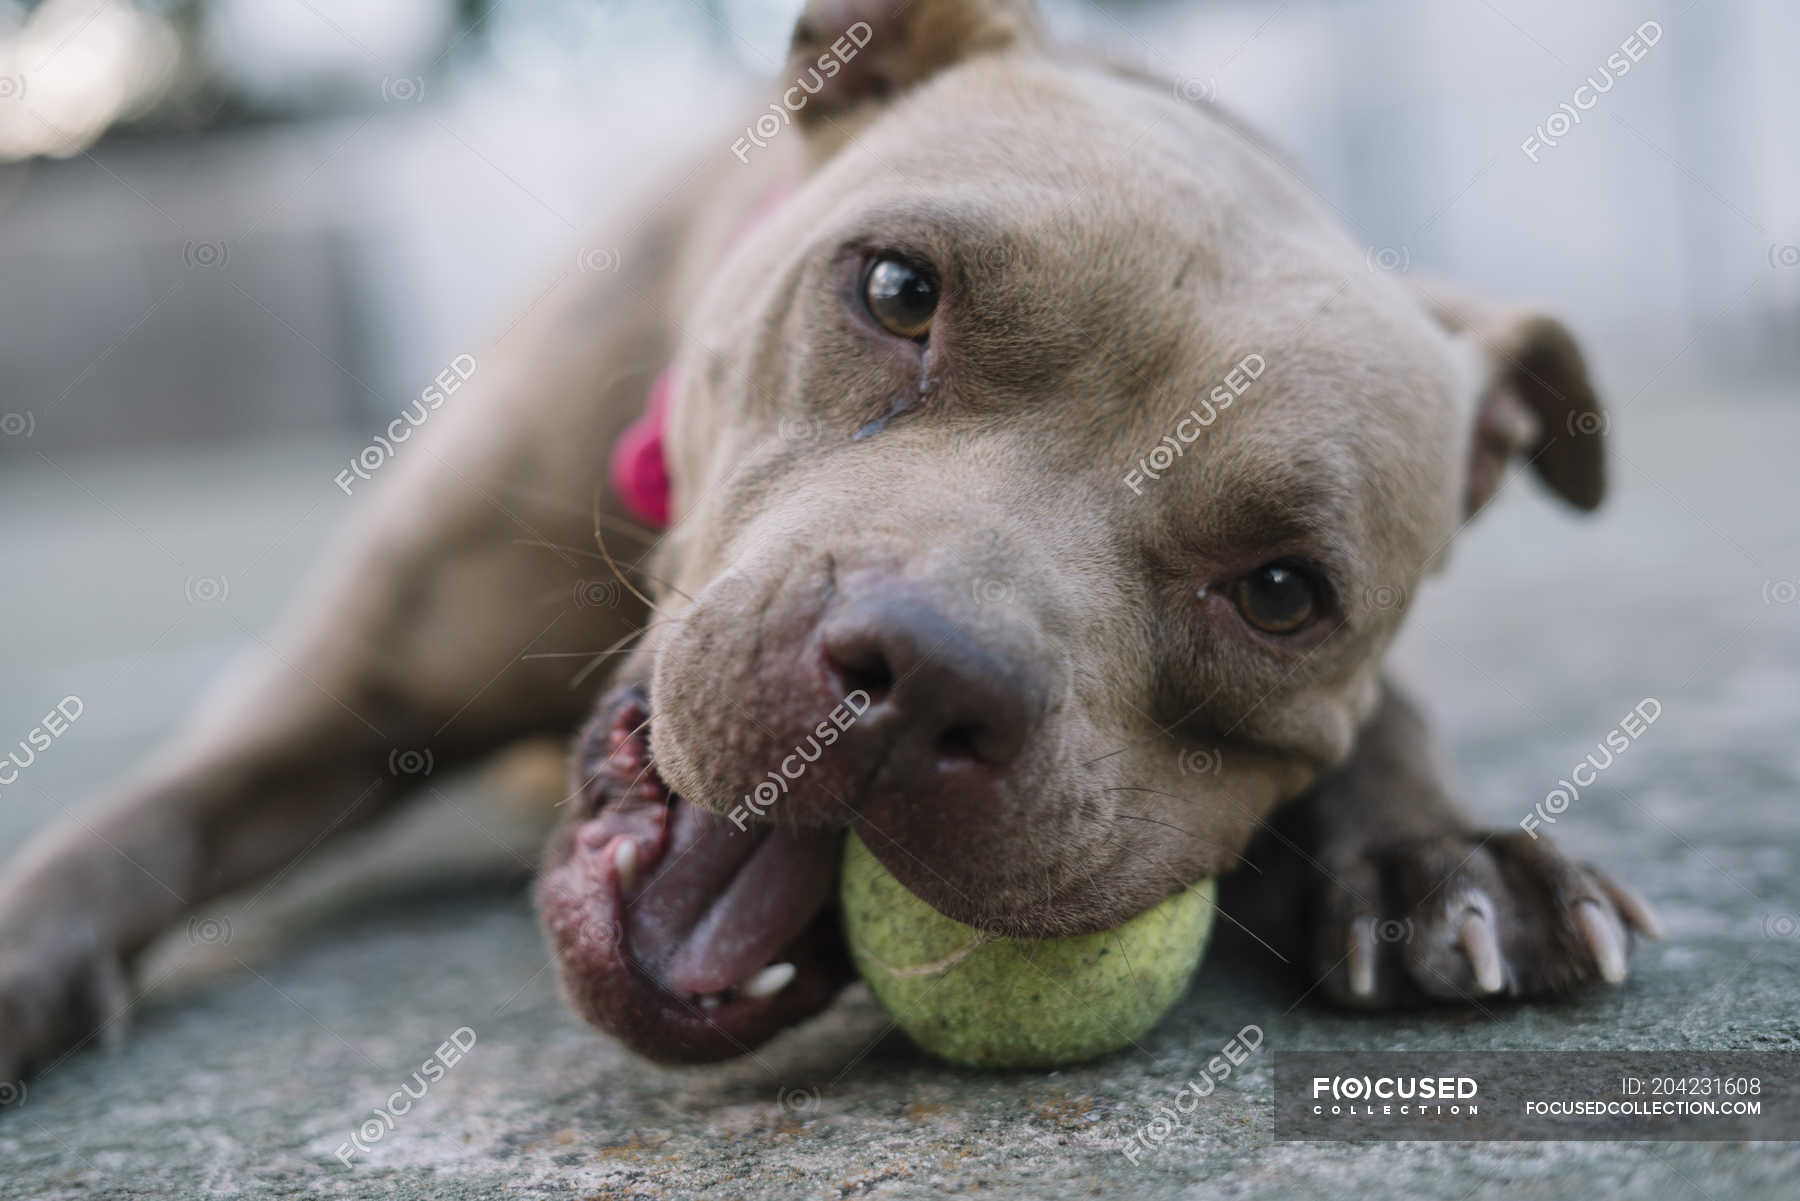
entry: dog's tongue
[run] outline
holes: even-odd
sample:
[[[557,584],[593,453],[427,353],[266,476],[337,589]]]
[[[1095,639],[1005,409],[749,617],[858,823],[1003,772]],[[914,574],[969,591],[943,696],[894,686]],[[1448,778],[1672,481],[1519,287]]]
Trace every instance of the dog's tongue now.
[[[841,855],[842,831],[739,826],[675,798],[669,808],[665,844],[648,865],[642,890],[627,899],[626,924],[635,955],[669,988],[684,994],[711,994],[739,985],[779,959],[782,949],[805,930],[829,898]]]

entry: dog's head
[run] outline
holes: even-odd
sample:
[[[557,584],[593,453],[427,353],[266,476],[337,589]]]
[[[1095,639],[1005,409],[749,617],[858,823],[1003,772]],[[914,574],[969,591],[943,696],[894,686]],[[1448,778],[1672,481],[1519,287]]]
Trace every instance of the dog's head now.
[[[811,85],[788,138],[806,138],[809,172],[786,202],[715,265],[686,327],[668,439],[677,520],[653,562],[658,616],[592,728],[577,766],[591,796],[573,831],[628,789],[709,811],[716,840],[782,840],[784,862],[827,859],[848,825],[907,886],[948,915],[1006,934],[1048,936],[1112,927],[1196,879],[1230,870],[1264,816],[1343,760],[1374,701],[1380,662],[1420,582],[1516,456],[1571,502],[1591,508],[1601,493],[1597,406],[1573,341],[1554,320],[1490,307],[1377,270],[1288,166],[1214,110],[1163,82],[1048,49],[1026,3],[812,3],[797,32],[793,73]],[[704,994],[689,951],[675,969],[647,965],[662,987]],[[552,857],[610,842],[567,832]],[[823,867],[794,887],[817,910]],[[747,1042],[771,1019],[762,1014],[731,1031]],[[804,923],[779,905],[786,935]]]

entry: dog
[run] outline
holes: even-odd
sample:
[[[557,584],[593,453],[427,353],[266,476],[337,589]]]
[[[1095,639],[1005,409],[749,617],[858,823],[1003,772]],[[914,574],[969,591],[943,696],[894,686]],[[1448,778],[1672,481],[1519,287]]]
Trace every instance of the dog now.
[[[77,1043],[124,1012],[131,959],[194,905],[271,878],[323,840],[363,828],[410,793],[395,753],[469,765],[529,736],[574,733],[572,782],[535,891],[568,1001],[588,1020],[652,1059],[692,1063],[737,1055],[824,1008],[852,975],[833,911],[834,874],[848,828],[910,889],[947,915],[1007,936],[1050,937],[1112,928],[1200,878],[1225,875],[1271,847],[1299,870],[1304,963],[1324,996],[1360,1008],[1550,995],[1624,978],[1635,937],[1657,932],[1642,900],[1540,837],[1482,831],[1459,809],[1420,715],[1384,675],[1383,658],[1418,587],[1512,467],[1584,510],[1605,491],[1598,403],[1577,343],[1557,319],[1366,268],[1365,256],[1281,159],[1227,116],[1147,74],[1051,44],[1028,0],[813,0],[798,22],[781,100],[614,241],[630,251],[531,314],[376,488],[379,498],[285,627],[268,662],[234,677],[173,746],[107,804],[36,839],[0,880],[0,1079]],[[595,708],[585,681],[603,664],[614,674]]]

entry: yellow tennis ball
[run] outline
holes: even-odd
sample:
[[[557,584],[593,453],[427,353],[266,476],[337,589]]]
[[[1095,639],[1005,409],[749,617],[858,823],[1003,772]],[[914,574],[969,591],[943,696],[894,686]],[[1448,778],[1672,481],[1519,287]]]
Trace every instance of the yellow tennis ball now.
[[[1144,1035],[1182,995],[1202,956],[1212,926],[1216,888],[1211,878],[1193,885],[1111,931],[1047,940],[1015,939],[986,934],[938,913],[889,874],[855,834],[849,835],[841,880],[842,919],[857,968],[885,1009],[916,1042],[941,1058],[960,1064],[995,1067],[1047,1067],[1082,1061],[1126,1047]]]

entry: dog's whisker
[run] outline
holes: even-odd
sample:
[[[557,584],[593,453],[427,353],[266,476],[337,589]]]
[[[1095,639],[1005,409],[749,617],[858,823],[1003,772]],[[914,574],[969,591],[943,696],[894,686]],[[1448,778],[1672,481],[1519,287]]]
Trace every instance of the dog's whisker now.
[[[1151,788],[1138,786],[1112,786],[1101,789],[1102,792],[1141,792],[1176,800],[1188,800],[1189,798]]]
[[[619,742],[598,766],[594,774],[597,775],[598,769],[609,765],[620,750],[629,745],[634,738],[650,726],[652,718],[647,716],[644,720],[620,738]]]
[[[682,623],[689,619],[689,614],[685,609],[682,613],[665,615],[647,622],[614,644],[614,648],[629,638],[638,636],[660,626]]]
[[[610,646],[599,652],[580,652],[594,655],[594,659],[572,678],[568,686],[572,690],[580,686],[609,656],[621,652],[622,648],[629,650],[636,648],[627,648],[626,644],[657,627],[673,624],[678,624],[686,620],[686,615],[680,615],[661,618],[648,622],[618,639]]]
[[[601,657],[621,653],[628,653],[631,648],[622,648],[596,651],[541,652],[525,654],[520,656],[520,660],[576,658],[583,658],[597,655]]]
[[[588,677],[601,666],[612,652],[599,652],[587,664],[571,678],[567,687],[571,691],[582,686]]]
[[[1247,934],[1285,964],[1291,965],[1291,961],[1254,931],[1250,929],[1218,904],[1216,897],[1211,903],[1214,913],[1223,918]],[[1185,890],[1191,886],[1165,867],[1158,866],[1154,869]]]
[[[1195,798],[1144,787],[1128,786],[1116,786],[1102,789],[1102,792],[1140,792],[1186,803],[1192,803]],[[1242,800],[1229,796],[1221,795],[1207,798],[1207,804],[1225,808],[1240,814],[1251,815],[1252,811],[1249,805]],[[1259,828],[1266,819],[1265,816],[1256,816],[1256,823]]]
[[[1086,768],[1122,753],[1129,749],[1129,746],[1124,746],[1092,759],[1088,760],[1080,764],[1081,767]]]
[[[624,654],[637,650],[635,646],[627,647],[622,644],[641,635],[647,627],[634,632],[605,650],[598,652],[593,652],[591,661],[572,677],[568,686],[570,690],[580,687],[608,658],[616,654]]]
[[[618,533],[638,539],[648,545],[654,545],[660,536],[657,532],[636,523],[613,517],[602,512],[596,519],[598,524],[602,524]]]
[[[624,735],[610,753],[585,776],[580,785],[575,791],[558,802],[556,807],[560,807],[583,794],[587,786],[591,785],[599,776],[601,772],[628,743],[651,724],[651,717],[646,717],[642,722]]]
[[[555,551],[591,560],[606,561],[606,556],[591,550],[569,546],[545,539],[518,538],[513,540],[514,545]],[[629,564],[629,570],[642,571],[641,565]]]
[[[628,793],[655,767],[655,761],[653,757],[645,762],[643,769],[640,772],[624,790]]]
[[[535,506],[575,516],[588,516],[586,508],[563,497],[524,486],[516,482],[505,482],[494,487],[496,491],[529,501]],[[647,544],[653,544],[660,535],[642,524],[608,514],[602,513],[599,518],[618,532],[638,539]]]
[[[599,553],[540,539],[514,539],[515,545],[544,549],[573,555],[606,563],[623,582],[624,578],[616,561],[609,554]],[[627,569],[639,574],[651,582],[660,584],[691,602],[694,598],[670,581],[651,572],[640,563],[632,563]],[[633,593],[654,609],[656,603],[633,588]]]
[[[1220,905],[1215,898],[1212,902],[1212,909],[1217,916],[1223,918],[1252,938],[1282,962],[1291,966],[1292,962],[1271,944]],[[1163,874],[1179,883],[1179,878],[1165,870]],[[1182,884],[1183,888],[1189,887]]]
[[[627,578],[607,548],[603,531],[602,514],[600,506],[600,491],[596,489],[593,502],[594,536],[602,558],[623,586],[642,601],[654,612],[658,606]],[[692,603],[693,598],[665,581],[652,581],[662,583]],[[646,578],[651,578],[649,572],[645,572]]]

